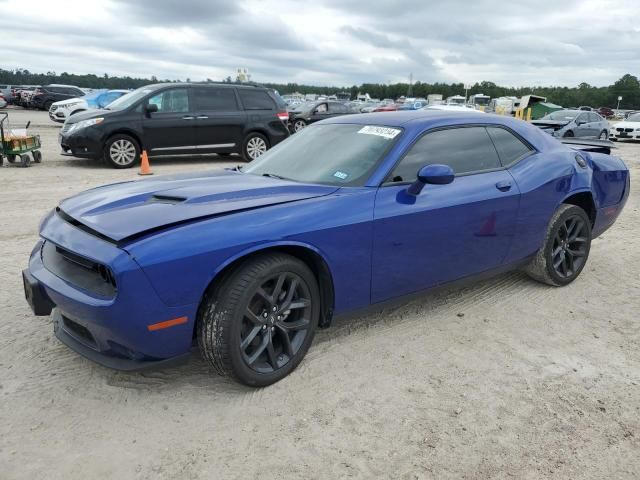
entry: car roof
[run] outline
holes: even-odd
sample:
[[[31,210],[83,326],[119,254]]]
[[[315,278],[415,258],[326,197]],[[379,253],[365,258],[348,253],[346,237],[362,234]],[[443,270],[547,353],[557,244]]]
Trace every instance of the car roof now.
[[[337,117],[323,121],[323,123],[343,123],[369,125],[373,124],[394,127],[403,127],[410,123],[415,124],[427,125],[438,121],[455,119],[455,123],[463,123],[467,120],[471,123],[479,123],[478,115],[474,113],[460,112],[456,112],[444,110],[404,110],[403,111],[377,112]]]
[[[256,84],[219,82],[169,82],[167,83],[161,83],[146,85],[140,88],[146,88],[159,89],[159,88],[175,86],[176,87],[187,86],[210,87],[236,88],[257,89],[273,90],[268,87]]]

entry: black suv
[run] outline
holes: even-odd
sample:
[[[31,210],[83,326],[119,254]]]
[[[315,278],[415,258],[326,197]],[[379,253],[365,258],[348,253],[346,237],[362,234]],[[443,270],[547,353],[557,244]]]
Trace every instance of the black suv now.
[[[143,148],[150,156],[213,153],[224,155],[239,153],[248,161],[255,159],[269,148],[288,137],[289,133],[286,124],[288,116],[284,102],[274,90],[252,85],[213,83],[202,84],[173,83],[152,85],[140,88],[114,101],[106,109],[75,114],[65,122],[59,140],[64,154],[84,158],[103,159],[114,168],[127,168],[136,164]]]
[[[60,85],[46,85],[41,87],[36,88],[31,97],[30,104],[29,106],[43,110],[49,110],[52,104],[55,102],[84,96],[85,94],[79,87]]]

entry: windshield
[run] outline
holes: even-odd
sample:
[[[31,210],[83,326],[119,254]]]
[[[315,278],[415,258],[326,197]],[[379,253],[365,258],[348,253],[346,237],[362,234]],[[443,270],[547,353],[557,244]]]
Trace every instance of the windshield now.
[[[554,112],[549,114],[542,118],[542,120],[547,120],[568,121],[572,120],[579,114],[583,112],[579,111],[575,111],[562,110]]]
[[[154,91],[154,89],[146,87],[143,87],[126,94],[114,101],[108,105],[108,110],[122,110],[128,108],[143,98],[150,93]]]
[[[362,186],[378,163],[400,135],[402,130],[398,128],[344,124],[327,124],[307,127],[262,155],[244,167],[243,172],[258,175],[269,175],[306,183],[316,183],[340,186]]]
[[[626,120],[626,121],[633,122],[640,122],[640,113],[636,113],[629,116]]]

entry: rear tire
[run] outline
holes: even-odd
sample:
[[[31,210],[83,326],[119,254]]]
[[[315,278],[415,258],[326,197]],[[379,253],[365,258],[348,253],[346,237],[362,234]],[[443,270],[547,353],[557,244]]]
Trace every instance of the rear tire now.
[[[303,262],[292,256],[278,253],[261,255],[248,260],[223,280],[221,284],[206,293],[198,311],[197,328],[198,343],[203,356],[219,374],[232,377],[243,384],[258,387],[266,386],[281,380],[295,369],[305,355],[311,345],[320,314],[320,301],[319,288],[315,276]]]
[[[566,134],[562,135],[566,138],[570,138],[574,137],[574,135],[573,131],[570,130],[564,133]]]
[[[535,280],[554,286],[563,286],[569,284],[577,278],[586,264],[590,250],[591,238],[591,221],[583,209],[574,205],[562,204],[551,218],[545,238],[543,246],[525,269],[526,273]]]
[[[53,103],[53,101],[49,100],[45,102],[43,106],[43,110],[49,111]]]
[[[243,158],[248,162],[253,161],[269,149],[269,143],[267,138],[263,134],[256,132],[252,132],[247,135],[243,142],[242,149]]]
[[[108,139],[104,148],[104,160],[111,167],[119,169],[130,168],[139,162],[140,158],[140,147],[135,139],[128,135],[122,134],[117,134]]]

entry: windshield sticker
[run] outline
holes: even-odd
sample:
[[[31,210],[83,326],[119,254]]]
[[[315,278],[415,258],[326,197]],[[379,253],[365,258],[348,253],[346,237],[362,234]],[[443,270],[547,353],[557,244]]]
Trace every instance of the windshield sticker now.
[[[386,127],[372,126],[366,126],[358,131],[358,133],[365,134],[380,136],[388,139],[392,139],[396,137],[401,131],[400,129],[390,128]]]
[[[333,176],[338,178],[342,180],[345,180],[348,176],[348,174],[340,171],[336,171],[333,175]]]

